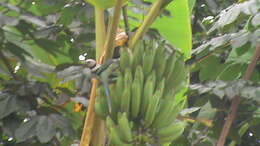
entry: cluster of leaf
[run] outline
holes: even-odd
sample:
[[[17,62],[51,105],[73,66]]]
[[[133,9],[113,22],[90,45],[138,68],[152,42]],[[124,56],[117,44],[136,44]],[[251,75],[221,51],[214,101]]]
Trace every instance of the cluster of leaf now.
[[[71,1],[48,0],[44,1],[36,0],[37,1],[30,0],[26,1],[20,0],[18,1],[7,2],[3,1],[0,5],[0,27],[1,25],[0,32],[1,51],[14,57],[25,61],[26,57],[32,57],[41,60],[42,62],[54,65],[71,62],[78,62],[78,57],[79,55],[87,52],[91,54],[93,50],[86,51],[86,48],[92,48],[93,44],[91,42],[95,39],[93,21],[93,9],[90,5],[83,2],[77,1],[69,2]],[[0,68],[4,69],[4,67],[0,64]]]
[[[238,80],[227,82],[221,81],[219,80],[217,81],[210,82],[206,84],[194,84],[190,86],[190,89],[193,90],[197,90],[199,94],[203,94],[210,93],[215,95],[222,99],[226,96],[227,98],[231,99],[237,95],[244,98],[257,101],[259,105],[260,101],[260,98],[259,100],[260,94],[260,85],[259,83],[254,85],[252,82],[250,82],[242,80]]]
[[[255,68],[250,82],[240,80],[243,76],[251,59],[254,54],[257,43],[259,43],[260,33],[259,17],[260,3],[256,0],[251,0],[239,3],[225,2],[216,3],[216,1],[210,0],[217,5],[215,13],[209,9],[214,6],[205,1],[199,2],[201,6],[197,4],[193,13],[203,15],[204,18],[195,15],[197,20],[193,27],[202,29],[203,31],[194,30],[194,44],[197,48],[194,49],[192,53],[196,61],[192,66],[191,84],[189,94],[189,106],[194,107],[201,107],[199,111],[192,113],[191,116],[194,117],[196,122],[188,129],[183,137],[179,139],[179,144],[194,145],[215,145],[218,139],[226,117],[229,112],[230,104],[230,100],[236,95],[242,96],[242,101],[238,110],[238,114],[228,137],[227,144],[232,146],[236,144],[245,145],[258,145],[260,137],[259,128],[259,98],[259,83],[260,79],[259,62]],[[207,4],[203,6],[202,12],[200,12],[202,4]],[[204,11],[207,7],[208,11]],[[225,10],[221,8],[226,7]]]
[[[216,17],[216,21],[213,26],[208,33],[212,35],[212,39],[205,42],[201,42],[201,45],[193,50],[193,54],[198,60],[194,72],[198,71],[199,75],[199,80],[203,81],[210,80],[220,79],[221,80],[231,80],[240,78],[244,73],[247,65],[251,59],[255,49],[258,40],[260,36],[259,33],[259,27],[260,25],[255,22],[259,19],[259,1],[252,0],[242,3],[235,4],[225,9]],[[256,70],[253,76],[253,80],[259,80],[259,74],[257,70]],[[234,11],[236,11],[236,15]]]
[[[1,135],[1,143],[5,145],[9,143],[11,144],[16,142],[22,144],[34,144],[38,142],[45,143],[51,141],[53,142],[55,138],[61,138],[63,135],[68,136],[73,136],[74,132],[68,119],[64,117],[60,111],[59,106],[54,106],[52,101],[57,98],[58,95],[54,92],[52,88],[46,83],[35,81],[13,81],[1,80],[2,84],[0,95],[0,127],[2,132]],[[61,136],[56,137],[58,133]],[[15,141],[11,140],[15,138]]]
[[[67,0],[59,1],[61,0],[2,0],[0,3],[0,91],[0,145],[12,144],[29,145],[60,145],[72,143],[73,137],[76,128],[77,139],[79,139],[81,132],[83,120],[83,113],[73,113],[73,103],[70,101],[79,102],[84,102],[88,99],[82,97],[84,93],[88,92],[88,88],[81,88],[86,85],[80,85],[75,88],[71,83],[65,85],[60,83],[60,79],[56,78],[56,72],[72,64],[80,64],[78,55],[86,53],[88,58],[94,58],[93,42],[95,37],[94,30],[93,7],[83,1],[77,0],[73,1]],[[79,90],[79,94],[75,95],[77,89],[84,89],[84,91]],[[87,86],[90,86],[89,82],[86,82]],[[72,137],[64,139],[64,136]]]

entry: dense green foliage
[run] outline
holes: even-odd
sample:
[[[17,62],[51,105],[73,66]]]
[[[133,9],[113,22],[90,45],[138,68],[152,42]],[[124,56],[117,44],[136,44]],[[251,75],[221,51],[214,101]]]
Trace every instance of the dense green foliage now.
[[[68,145],[79,143],[83,125],[85,112],[74,112],[75,103],[83,103],[87,108],[91,85],[90,80],[93,76],[97,76],[102,70],[103,65],[98,69],[92,66],[95,53],[94,8],[83,0],[1,0],[0,5],[0,145],[42,146],[49,145]],[[189,0],[189,7],[180,1],[176,0],[162,14],[145,36],[143,41],[151,40],[157,43],[164,41],[163,47],[170,53],[177,50],[184,53],[186,58],[190,56],[191,38],[190,34],[191,29],[188,23],[192,22],[193,40],[192,58],[186,61],[190,69],[190,89],[183,91],[187,100],[185,108],[178,117],[188,123],[182,136],[174,142],[171,146],[205,146],[213,146],[218,138],[230,106],[231,100],[235,95],[239,95],[243,98],[239,108],[239,113],[230,132],[227,143],[231,146],[235,144],[253,146],[259,145],[260,135],[260,91],[259,87],[260,77],[260,67],[259,62],[254,71],[251,81],[240,80],[244,74],[260,39],[260,2],[256,0],[251,0],[240,3],[236,1],[212,0]],[[146,13],[152,1],[133,0],[129,2],[127,13],[130,28],[125,28],[130,35],[136,30]],[[110,9],[106,14],[106,20],[111,14]],[[121,28],[126,27],[122,19]],[[191,16],[191,20],[186,17]]]

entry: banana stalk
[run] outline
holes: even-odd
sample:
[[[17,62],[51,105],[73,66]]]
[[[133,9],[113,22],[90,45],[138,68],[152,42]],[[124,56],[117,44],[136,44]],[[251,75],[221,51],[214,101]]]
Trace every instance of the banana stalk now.
[[[105,30],[104,13],[104,9],[103,9],[99,7],[95,7],[95,11],[96,39],[96,60],[98,60],[98,64],[101,64],[111,56],[112,56],[113,52],[113,45],[115,38],[116,30],[118,26],[120,19],[121,9],[123,4],[123,0],[117,0],[113,19],[109,33],[106,42],[105,40],[106,34]],[[92,141],[92,145],[104,145],[105,143],[105,134],[104,130],[105,130],[104,122],[96,116],[95,112],[94,111],[95,107],[96,93],[96,89],[98,85],[98,81],[97,79],[93,79],[90,99],[90,103],[88,107],[88,111],[85,122],[81,139],[80,145],[83,146],[89,146]],[[93,127],[96,129],[95,134],[95,136],[92,136],[92,133]]]

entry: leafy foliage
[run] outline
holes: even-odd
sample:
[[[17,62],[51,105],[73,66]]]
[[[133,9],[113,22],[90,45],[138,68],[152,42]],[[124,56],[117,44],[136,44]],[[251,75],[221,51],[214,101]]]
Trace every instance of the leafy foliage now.
[[[62,116],[62,112],[58,111],[59,107],[53,105],[51,101],[55,99],[58,96],[48,84],[40,82],[34,81],[27,82],[19,81],[9,81],[1,80],[5,83],[2,83],[3,87],[0,93],[0,110],[1,114],[0,118],[2,122],[3,132],[7,134],[7,136],[15,138],[17,143],[21,143],[34,138],[37,137],[38,140],[43,143],[49,142],[59,131],[62,132],[62,135],[70,136],[74,136],[74,131],[66,118]],[[39,106],[45,101],[45,105]]]
[[[259,109],[259,78],[260,80],[259,64],[257,65],[250,82],[240,80],[245,73],[247,66],[251,60],[256,46],[259,42],[259,25],[254,25],[253,18],[259,14],[259,1],[252,0],[241,3],[228,4],[228,2],[219,4],[220,8],[222,6],[227,7],[222,10],[220,9],[214,12],[212,10],[206,11],[205,9],[213,7],[207,1],[204,10],[204,14],[198,12],[199,14],[204,15],[204,18],[198,18],[196,23],[193,27],[203,29],[203,32],[199,32],[195,33],[195,40],[194,44],[196,47],[193,51],[193,57],[196,58],[192,68],[192,84],[190,87],[189,95],[190,99],[189,102],[190,106],[205,108],[207,112],[200,110],[199,112],[190,114],[198,121],[196,122],[187,133],[187,138],[180,139],[180,143],[187,143],[187,145],[215,145],[218,138],[224,122],[225,115],[229,113],[230,101],[233,97],[237,95],[242,97],[242,101],[239,107],[238,112],[239,114],[233,125],[228,138],[227,144],[233,145],[238,144],[242,145],[248,142],[247,144],[258,145],[257,139],[259,140],[259,133],[254,130],[257,119],[255,117],[253,113]],[[212,125],[205,124],[205,122],[212,122]],[[205,113],[202,120],[200,119],[202,114]],[[249,140],[249,137],[252,137],[256,140]],[[195,8],[195,13],[200,10]],[[197,38],[201,41],[196,42]],[[254,136],[248,136],[249,133]],[[213,0],[211,4],[215,4]]]
[[[260,91],[259,84],[253,85],[252,84],[245,81],[239,80],[235,81],[227,82],[220,81],[210,82],[204,85],[202,84],[194,84],[189,87],[193,90],[197,90],[199,93],[200,94],[210,93],[215,95],[222,99],[225,96],[230,99],[237,95],[243,97],[247,99],[256,100],[259,104],[259,99],[258,99]]]

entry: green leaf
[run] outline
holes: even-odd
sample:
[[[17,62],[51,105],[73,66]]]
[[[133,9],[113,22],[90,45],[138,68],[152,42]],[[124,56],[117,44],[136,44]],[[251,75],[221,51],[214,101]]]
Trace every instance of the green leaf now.
[[[184,54],[186,58],[190,58],[191,54],[192,42],[191,20],[190,13],[189,4],[188,0],[174,0],[173,2],[168,5],[167,10],[171,11],[172,17],[165,17],[157,18],[153,26],[154,28],[158,29],[160,33],[176,47],[181,49],[181,50]]]
[[[199,73],[199,77],[201,81],[206,81],[204,80],[212,79],[214,80],[217,76],[220,71],[221,71],[222,67],[222,65],[220,63],[220,59],[215,56],[212,56],[207,59],[203,60],[200,65],[201,67],[201,69]]]
[[[54,123],[51,119],[46,116],[40,116],[38,122],[36,129],[36,133],[37,137],[41,143],[45,143],[49,141],[55,136],[56,132],[54,125]]]
[[[61,16],[59,20],[60,23],[66,25],[64,26],[68,26],[75,18],[77,14],[82,8],[80,5],[75,5],[77,6],[71,6],[65,7],[62,11]]]
[[[242,73],[245,68],[244,69],[244,65],[238,64],[230,64],[229,66],[228,64],[218,76],[217,79],[224,80],[224,81],[228,81],[232,80],[237,79],[240,77],[241,77]]]
[[[18,110],[17,100],[16,96],[9,94],[0,92],[0,119],[1,119]]]
[[[36,39],[44,38],[48,38],[48,37],[61,31],[62,28],[58,26],[52,26],[44,28],[34,31],[34,32],[33,34]]]
[[[257,13],[253,18],[251,23],[255,26],[256,26],[260,25],[260,13]]]
[[[189,7],[191,14],[196,3],[196,0],[189,0]]]
[[[22,121],[19,117],[15,116],[9,116],[7,117],[2,120],[3,124],[2,129],[3,129],[3,133],[4,133],[9,136],[12,137],[14,137],[15,131],[20,125]]]
[[[216,109],[212,107],[212,106],[209,102],[202,107],[201,108],[201,109],[197,117],[198,118],[203,118],[210,119],[214,118],[215,115],[217,110]]]
[[[190,114],[199,110],[201,107],[190,107],[192,108],[187,108],[182,110],[180,114],[183,116],[186,115]]]
[[[53,121],[53,123],[55,126],[56,127],[62,130],[63,134],[66,136],[73,136],[74,134],[74,130],[73,130],[71,125],[70,124],[69,120],[62,116],[57,114],[50,114],[49,118]]]
[[[40,78],[44,78],[46,77],[45,74],[48,73],[48,74],[53,73],[55,68],[54,67],[54,66],[49,65],[39,61],[28,58],[25,59],[27,60],[24,60],[23,64],[25,68],[30,72],[27,73],[29,73]]]
[[[250,37],[250,33],[246,31],[243,30],[241,31],[238,33],[237,33],[232,37],[231,42],[232,48],[236,48],[240,47],[244,45],[249,41]]]
[[[83,33],[81,34],[77,37],[75,41],[78,43],[81,43],[86,42],[84,43],[89,42],[90,42],[94,40],[95,40],[95,34],[93,33]]]
[[[20,125],[20,126],[15,132],[15,137],[17,140],[17,142],[21,142],[27,140],[27,139],[32,137],[35,136],[36,132],[36,126],[38,121],[38,117],[33,117],[32,119]]]
[[[5,50],[6,49],[14,55],[18,57],[23,60],[24,60],[26,55],[27,56],[33,57],[30,55],[31,54],[26,51],[21,47],[16,45],[16,44],[8,42],[6,45],[6,46]],[[16,43],[19,44],[19,42]],[[22,47],[22,44],[21,45]]]
[[[36,40],[37,45],[38,45],[43,49],[49,53],[53,55],[57,55],[57,52],[61,53],[61,50],[60,52],[59,47],[61,47],[61,44],[56,42],[52,40],[46,39],[40,39]]]
[[[252,99],[254,100],[258,103],[260,103],[259,94],[260,96],[260,87],[245,87],[241,90],[239,91],[241,92],[240,95],[241,96],[247,99],[253,98]]]
[[[218,21],[219,22],[217,22],[220,27],[224,27],[224,26],[232,23],[236,20],[239,15],[241,11],[240,5],[233,5],[235,6],[231,7],[228,11],[224,10],[220,13],[220,17]]]
[[[46,15],[52,13],[54,13],[58,11],[64,6],[66,1],[64,0],[36,0],[35,3],[36,6],[38,10],[41,14]]]
[[[18,24],[19,20],[17,18],[13,17],[6,16],[0,12],[0,27],[1,27],[5,25],[9,25],[13,26]]]
[[[6,75],[10,75],[10,74],[7,69],[5,65],[4,66],[3,61],[0,60],[0,73]]]
[[[236,48],[232,49],[232,50],[229,55],[227,59],[227,62],[245,63],[248,64],[250,62],[255,51],[255,47],[251,47],[251,44],[249,43],[246,44],[238,48]]]

